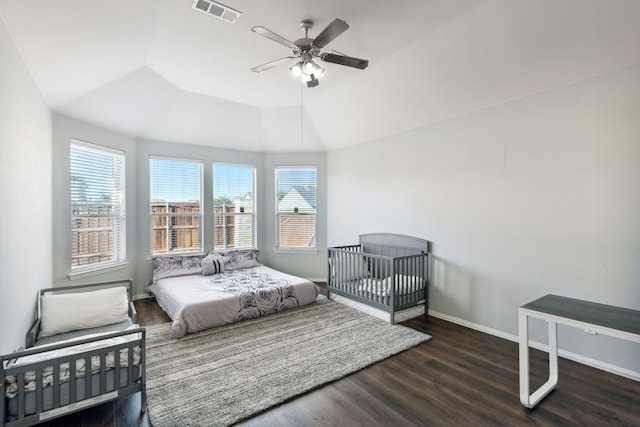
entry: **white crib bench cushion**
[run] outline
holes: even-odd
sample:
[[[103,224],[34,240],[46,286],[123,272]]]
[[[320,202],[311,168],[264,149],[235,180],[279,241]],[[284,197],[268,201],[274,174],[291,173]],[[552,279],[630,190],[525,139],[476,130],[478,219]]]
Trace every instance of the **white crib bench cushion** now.
[[[115,287],[93,291],[60,294],[46,293],[41,297],[41,326],[39,338],[77,330],[93,328],[126,321],[128,317],[128,299],[126,287]]]

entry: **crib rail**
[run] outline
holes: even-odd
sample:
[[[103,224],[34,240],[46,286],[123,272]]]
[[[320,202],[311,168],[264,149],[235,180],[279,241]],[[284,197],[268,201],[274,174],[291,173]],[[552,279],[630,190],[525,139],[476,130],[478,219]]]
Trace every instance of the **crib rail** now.
[[[428,254],[420,249],[386,245],[357,245],[341,246],[329,248],[329,255],[327,289],[329,298],[332,292],[385,311],[390,312],[392,324],[395,311],[416,306],[420,303],[428,304]]]
[[[2,380],[0,405],[2,426],[12,427],[33,425],[49,419],[70,413],[140,391],[143,409],[146,401],[145,390],[145,328],[137,328],[106,334],[96,337],[75,340],[51,346],[33,347],[27,350],[0,356],[0,376]],[[58,356],[45,360],[15,365],[15,361],[28,356],[45,353],[116,337],[129,337],[128,341]],[[9,377],[15,378],[15,396],[11,398],[6,396],[8,382],[4,380]],[[25,384],[25,376],[35,376],[35,390],[27,390]],[[84,375],[78,375],[77,370],[79,363],[84,363]],[[60,381],[62,375],[65,375],[68,368],[68,381]],[[134,359],[134,353],[139,348],[139,358],[137,363]],[[16,405],[15,410],[10,415],[9,406]],[[113,358],[112,366],[108,366],[107,358]],[[27,398],[31,404],[27,409]],[[126,357],[126,362],[120,358]]]

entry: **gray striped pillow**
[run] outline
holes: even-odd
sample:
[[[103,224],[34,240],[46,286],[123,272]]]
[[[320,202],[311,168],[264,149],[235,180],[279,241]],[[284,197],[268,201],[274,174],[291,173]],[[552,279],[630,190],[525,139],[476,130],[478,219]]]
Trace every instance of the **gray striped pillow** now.
[[[216,274],[224,272],[224,258],[216,254],[211,254],[203,258],[201,265],[202,269],[202,275],[205,276]]]

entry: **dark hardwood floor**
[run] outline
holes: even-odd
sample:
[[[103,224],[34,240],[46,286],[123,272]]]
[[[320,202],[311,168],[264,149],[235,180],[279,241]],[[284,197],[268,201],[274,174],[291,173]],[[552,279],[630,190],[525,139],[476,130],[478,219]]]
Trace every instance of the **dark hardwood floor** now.
[[[239,424],[244,427],[257,426],[451,426],[455,425],[478,426],[514,425],[556,426],[587,425],[640,426],[640,383],[560,358],[558,387],[533,410],[525,409],[518,400],[518,344],[436,318],[423,316],[403,323],[407,326],[430,334],[433,338],[429,341],[337,381],[307,393]],[[148,417],[140,412],[140,395],[135,395],[42,424],[49,426],[150,426]],[[149,325],[170,321],[153,299],[136,301],[140,325]],[[542,351],[531,350],[532,387],[536,387],[547,378],[547,357]]]

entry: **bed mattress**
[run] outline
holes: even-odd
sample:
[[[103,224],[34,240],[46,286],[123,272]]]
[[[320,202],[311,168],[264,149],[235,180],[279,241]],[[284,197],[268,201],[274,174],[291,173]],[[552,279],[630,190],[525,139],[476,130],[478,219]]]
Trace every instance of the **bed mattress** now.
[[[368,278],[360,279],[358,286],[358,290],[372,293],[376,295],[387,297],[391,295],[391,288],[394,283],[391,277],[383,279]],[[400,296],[423,290],[426,282],[421,278],[416,276],[411,276],[396,274],[395,277],[395,283],[396,295]]]
[[[235,270],[209,276],[197,274],[160,279],[146,288],[154,294],[159,305],[173,320],[171,328],[176,337],[222,325],[262,316],[311,303],[315,300],[319,293],[318,287],[311,281],[284,273],[265,266],[260,266]]]

